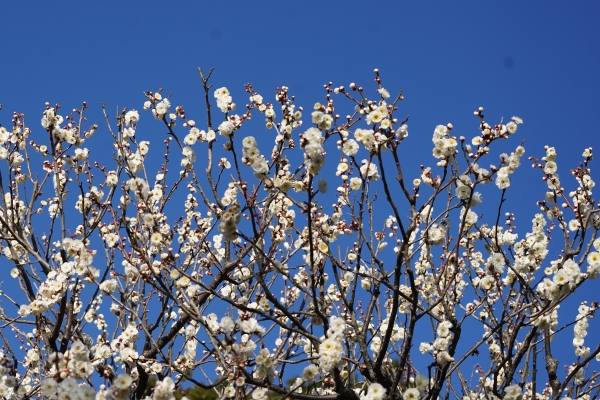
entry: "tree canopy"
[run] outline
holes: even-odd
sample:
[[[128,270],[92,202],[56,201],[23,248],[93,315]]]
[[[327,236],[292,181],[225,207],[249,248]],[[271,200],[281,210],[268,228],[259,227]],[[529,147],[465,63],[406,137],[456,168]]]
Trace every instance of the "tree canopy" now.
[[[598,306],[594,285],[600,271],[599,206],[593,198],[592,147],[583,148],[581,160],[564,160],[571,176],[560,180],[555,147],[525,151],[526,124],[518,116],[488,122],[483,106],[474,111],[472,131],[456,135],[452,123],[431,123],[431,148],[423,151],[422,166],[406,166],[402,154],[410,144],[408,116],[402,114],[403,91],[386,86],[377,68],[372,83],[324,84],[323,97],[310,104],[298,104],[292,90],[284,85],[268,96],[247,83],[245,100],[234,98],[225,85],[211,81],[212,71],[199,70],[204,110],[191,113],[163,90],[146,91],[139,105],[112,113],[103,107],[105,121],[88,121],[88,104],[70,110],[48,102],[39,119],[15,112],[11,122],[0,127],[0,235],[5,271],[1,300],[0,398],[97,399],[324,399],[518,399],[597,398],[600,389],[595,365],[600,359],[600,342],[587,328]],[[548,190],[518,193],[519,202],[536,204],[540,212],[526,216],[504,205],[525,162],[535,168]],[[93,147],[100,141],[112,141],[112,154],[104,154]],[[264,120],[260,127],[248,126],[253,119]]]

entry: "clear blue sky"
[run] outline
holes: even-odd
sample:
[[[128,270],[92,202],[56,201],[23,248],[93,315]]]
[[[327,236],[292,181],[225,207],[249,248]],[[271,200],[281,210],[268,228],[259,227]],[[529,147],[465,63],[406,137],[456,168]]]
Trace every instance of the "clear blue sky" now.
[[[59,103],[68,110],[86,101],[90,107],[90,121],[101,125],[93,149],[113,149],[99,110],[101,101],[110,107],[142,108],[144,90],[164,89],[166,93],[173,92],[173,104],[182,104],[197,121],[204,115],[197,68],[215,68],[212,82],[216,87],[227,86],[241,110],[248,99],[243,87],[248,81],[270,102],[275,86],[288,85],[300,104],[309,109],[315,101],[323,101],[323,83],[372,85],[373,68],[380,68],[384,86],[394,92],[402,88],[406,99],[400,106],[409,117],[410,136],[404,145],[404,156],[417,174],[418,164],[435,165],[431,154],[431,135],[436,124],[454,123],[457,135],[475,136],[478,122],[471,112],[484,105],[489,123],[518,114],[525,122],[505,150],[513,150],[523,138],[528,155],[544,156],[544,144],[557,147],[559,168],[567,187],[573,187],[567,178],[569,168],[577,167],[584,146],[600,147],[599,133],[595,124],[600,105],[600,23],[600,2],[538,1],[361,1],[298,1],[294,2],[188,1],[67,1],[49,2],[35,1],[3,2],[0,41],[2,51],[0,89],[0,122],[9,126],[13,111],[25,112],[35,133],[44,133],[39,123],[45,102]],[[539,171],[532,171],[525,161],[507,195],[522,229],[529,229],[536,201],[542,199],[545,188]],[[153,140],[164,139],[158,124],[148,123],[146,133]],[[521,194],[531,194],[532,187],[539,193],[523,203]],[[142,113],[142,120],[152,119],[148,113]],[[569,359],[574,359],[569,342]]]

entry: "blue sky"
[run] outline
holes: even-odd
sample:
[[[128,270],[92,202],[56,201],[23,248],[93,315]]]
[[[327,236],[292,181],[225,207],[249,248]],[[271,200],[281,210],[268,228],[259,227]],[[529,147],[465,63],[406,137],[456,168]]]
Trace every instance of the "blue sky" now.
[[[544,144],[557,147],[559,168],[569,188],[568,170],[578,166],[584,146],[600,147],[595,121],[600,105],[600,45],[600,2],[526,1],[479,2],[403,1],[369,3],[355,1],[247,2],[67,1],[55,2],[21,1],[2,4],[0,104],[0,122],[9,126],[13,111],[24,112],[35,133],[44,133],[39,122],[46,101],[71,109],[86,101],[90,107],[89,120],[101,125],[92,150],[112,149],[100,112],[101,101],[114,111],[116,106],[141,109],[145,99],[141,92],[161,87],[199,121],[204,114],[197,68],[215,68],[212,81],[215,87],[227,86],[241,109],[247,100],[243,85],[249,82],[270,101],[276,86],[287,85],[299,104],[309,109],[315,101],[323,101],[323,84],[329,81],[346,86],[351,82],[372,88],[373,68],[380,69],[384,86],[393,93],[402,88],[406,99],[399,109],[409,117],[410,134],[402,153],[416,178],[419,164],[433,165],[431,135],[435,125],[453,122],[456,134],[471,137],[477,134],[477,120],[471,112],[484,105],[489,123],[518,114],[525,122],[504,151],[513,150],[524,138],[527,155],[544,156]],[[531,170],[525,161],[507,195],[522,229],[529,228],[537,200],[542,200],[545,189],[540,172]],[[158,124],[149,123],[145,129],[150,140],[163,140]],[[531,194],[534,188],[539,193],[523,202],[522,194]],[[151,118],[148,113],[142,113],[142,120]]]

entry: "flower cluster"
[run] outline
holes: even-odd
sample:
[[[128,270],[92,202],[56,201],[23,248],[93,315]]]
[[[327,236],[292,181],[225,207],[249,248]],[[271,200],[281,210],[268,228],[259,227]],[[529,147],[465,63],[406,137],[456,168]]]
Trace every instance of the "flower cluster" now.
[[[579,357],[587,357],[590,352],[590,348],[584,345],[584,339],[587,335],[587,329],[589,325],[588,319],[593,317],[593,314],[596,310],[595,305],[591,308],[587,306],[586,302],[582,302],[578,309],[578,314],[576,318],[576,322],[574,328],[574,335],[573,344],[575,348],[575,354]],[[600,361],[600,354],[595,358]]]
[[[175,400],[174,392],[175,384],[171,377],[166,377],[161,381],[156,383],[155,388],[154,386],[153,400]]]
[[[505,387],[503,400],[519,400],[523,398],[523,392],[521,388],[518,384],[515,384]]]
[[[302,134],[302,138],[300,144],[301,148],[304,148],[305,167],[311,175],[316,176],[324,165],[325,163],[324,151],[323,147],[324,139],[319,129],[313,127],[308,129],[307,131]]]
[[[61,393],[67,393],[76,398],[92,398],[96,396],[96,389],[87,385],[82,385],[77,383],[77,379],[88,379],[94,371],[94,366],[90,360],[90,348],[80,340],[76,340],[65,354],[59,352],[50,354],[48,361],[51,368],[47,378],[41,383],[40,388],[43,395],[52,398]],[[121,392],[117,398],[123,398],[129,394],[129,389],[132,380],[128,375],[124,375],[129,378],[128,384],[118,388]],[[120,380],[115,380],[113,385],[119,386]],[[87,343],[92,340],[86,340]]]
[[[115,357],[115,361],[128,364],[129,366],[134,365],[139,356],[139,355],[136,349],[136,341],[139,336],[139,331],[138,331],[135,323],[130,323],[122,333],[114,340],[109,344],[113,353],[119,355]]]
[[[589,264],[588,268],[587,273],[590,279],[596,279],[600,273],[600,237],[593,242],[593,246],[596,251],[591,251],[587,257],[587,261]]]
[[[97,396],[96,391],[93,387],[86,385],[82,385],[78,384],[77,380],[73,378],[68,378],[64,379],[59,382],[53,378],[47,378],[40,383],[41,394],[50,398],[58,398],[57,393],[67,393],[72,398],[92,399]],[[116,399],[123,399],[129,394],[129,390],[126,391],[128,392],[120,394]]]
[[[377,181],[380,177],[376,164],[372,160],[368,160],[364,159],[366,160],[362,160],[360,170],[361,175],[363,180]]]
[[[454,361],[454,358],[449,354],[447,350],[451,336],[451,329],[453,325],[450,321],[443,321],[438,324],[437,331],[437,337],[433,344],[434,353],[436,360],[439,364],[443,366],[449,363]]]
[[[252,136],[248,136],[243,139],[242,144],[242,153],[243,155],[242,162],[246,165],[250,166],[253,170],[255,176],[260,177],[265,177],[269,170],[269,165],[265,157],[261,155],[259,150],[257,146],[257,140]]]
[[[433,352],[436,362],[442,366],[454,361],[454,359],[447,350],[449,345],[452,333],[451,334],[452,323],[449,321],[443,321],[439,323],[436,331],[438,336],[433,343],[422,342],[419,347],[419,351],[423,354]]]
[[[460,175],[456,181],[456,186],[455,193],[457,198],[461,200],[470,208],[475,207],[481,203],[482,199],[481,193],[477,192],[472,189],[473,185],[470,175]]]
[[[432,141],[434,143],[433,156],[438,159],[442,160],[438,162],[438,166],[444,166],[451,161],[455,154],[458,143],[455,137],[450,136],[450,132],[453,127],[451,123],[447,125],[438,125],[435,129],[433,134]]]
[[[232,102],[232,97],[229,91],[225,86],[220,88],[214,91],[214,96],[217,101],[217,106],[221,112],[226,113],[231,110],[235,110],[236,104]]]
[[[495,182],[496,186],[500,189],[504,190],[509,187],[511,182],[509,176],[510,174],[514,173],[517,167],[520,166],[520,157],[524,154],[525,150],[522,146],[519,146],[514,153],[511,153],[511,155],[501,154],[501,168],[497,172],[497,176]]]
[[[324,371],[329,372],[340,365],[343,350],[342,343],[345,337],[346,323],[341,317],[331,316],[329,323],[330,328],[327,332],[327,338],[324,339],[319,346],[319,356],[318,363],[320,368]]]
[[[578,263],[571,258],[564,257],[552,262],[550,267],[545,268],[545,274],[548,276],[553,275],[551,279],[545,278],[541,284],[537,289],[545,298],[552,300],[562,295],[564,295],[574,290],[585,276],[581,271]],[[547,249],[538,245],[538,247],[543,253],[542,257],[547,253]],[[539,217],[543,219],[542,215],[539,213]]]
[[[129,110],[125,115],[125,123],[128,127],[129,126],[136,124],[139,120],[140,117],[138,111],[134,110]]]
[[[220,212],[220,222],[218,228],[221,233],[229,240],[235,240],[237,237],[237,225],[240,223],[242,216],[239,203],[236,199],[238,192],[237,186],[232,181],[229,185],[223,197],[223,204],[228,208]]]
[[[264,380],[271,382],[273,381],[276,364],[273,360],[274,356],[270,354],[269,350],[265,348],[260,350],[258,355],[254,359],[255,364],[256,362],[256,367],[253,373],[253,377],[257,379]]]
[[[370,108],[371,110],[366,116],[365,122],[369,125],[382,124],[383,127],[389,127],[389,120],[386,118],[388,114],[386,101],[381,101],[379,105],[372,104]]]
[[[371,383],[368,387],[366,393],[360,396],[360,400],[382,400],[385,396],[387,391],[381,384],[377,383]],[[409,397],[407,397],[406,391],[404,394],[404,399],[412,399],[409,392]],[[417,392],[417,399],[419,398]]]
[[[169,98],[163,98],[159,91],[158,93],[149,93],[151,100],[145,102],[144,107],[146,110],[152,107],[152,113],[156,120],[162,120],[169,112],[169,108],[171,105]]]
[[[187,170],[192,170],[193,166],[193,164],[196,160],[196,154],[192,147],[191,146],[187,146],[182,149],[182,153],[183,157],[180,164],[183,167]]]
[[[211,142],[215,140],[216,136],[215,132],[212,129],[207,132],[203,130],[199,130],[196,126],[190,128],[189,132],[184,138],[183,143],[189,146],[194,145],[198,141]]]
[[[22,317],[30,314],[41,315],[62,299],[66,293],[69,286],[69,278],[75,276],[79,276],[84,278],[86,282],[90,282],[99,278],[99,270],[91,266],[93,259],[95,253],[86,249],[82,241],[66,238],[63,242],[62,247],[68,256],[74,256],[74,261],[66,261],[62,263],[56,271],[50,271],[45,282],[39,287],[36,298],[28,304],[24,304],[20,306],[19,313]],[[56,243],[58,248],[61,243]]]
[[[516,255],[512,268],[507,271],[507,275],[504,281],[508,286],[517,280],[517,274],[524,278],[537,271],[548,253],[547,247],[549,243],[548,237],[545,234],[545,227],[547,222],[543,214],[536,214],[532,221],[532,231],[526,234],[526,238],[517,242],[515,236],[511,232],[507,231],[501,234],[500,228],[496,232],[499,236],[499,243],[508,244],[514,243],[513,248]]]
[[[334,118],[331,117],[332,107],[323,105],[320,103],[315,103],[314,108],[315,111],[311,114],[313,124],[317,125],[319,130],[326,130],[330,129]]]
[[[365,129],[357,128],[354,133],[354,136],[357,142],[363,145],[368,151],[372,151],[376,150],[376,145],[377,145],[374,134],[374,131],[370,129]],[[345,143],[346,149],[345,153],[348,155],[355,155],[359,148],[354,147],[354,140],[350,139],[352,142],[348,141]],[[356,148],[356,152],[352,150]]]

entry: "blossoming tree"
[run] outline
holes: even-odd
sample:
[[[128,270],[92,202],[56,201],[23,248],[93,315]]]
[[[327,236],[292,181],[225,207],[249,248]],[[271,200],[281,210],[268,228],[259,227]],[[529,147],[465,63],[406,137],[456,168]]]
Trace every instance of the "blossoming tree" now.
[[[586,338],[588,323],[598,305],[591,298],[576,305],[577,313],[558,311],[582,287],[592,287],[600,271],[599,210],[593,199],[589,147],[564,188],[557,173],[556,150],[547,146],[543,158],[528,157],[549,189],[528,198],[541,208],[527,228],[517,231],[514,213],[501,207],[526,151],[520,144],[498,159],[489,155],[499,141],[512,140],[523,120],[514,116],[510,122],[489,123],[478,108],[471,137],[454,137],[452,124],[432,126],[433,158],[417,177],[407,177],[398,151],[409,144],[407,119],[397,114],[402,95],[392,96],[383,86],[377,69],[373,87],[324,85],[325,100],[304,111],[287,87],[278,88],[271,102],[247,84],[248,103],[240,113],[226,87],[212,90],[208,75],[199,70],[207,109],[193,118],[160,91],[145,93],[144,112],[124,109],[114,119],[105,112],[108,129],[101,139],[99,125],[86,122],[86,104],[68,114],[47,103],[40,124],[26,125],[24,115],[15,112],[11,125],[0,127],[1,190],[0,227],[4,272],[3,276],[0,398],[97,399],[174,399],[189,382],[212,392],[215,398],[371,399],[503,398],[508,399],[594,398],[600,391],[594,364],[600,359],[599,339]],[[140,120],[154,118],[166,131],[160,141],[143,134]],[[94,140],[113,140],[115,149],[110,160],[85,147]],[[252,118],[264,118],[266,126],[259,140],[243,129]],[[566,353],[554,338],[568,330],[574,348]],[[497,200],[481,212],[484,191]],[[550,257],[552,246],[562,252],[559,257]]]

